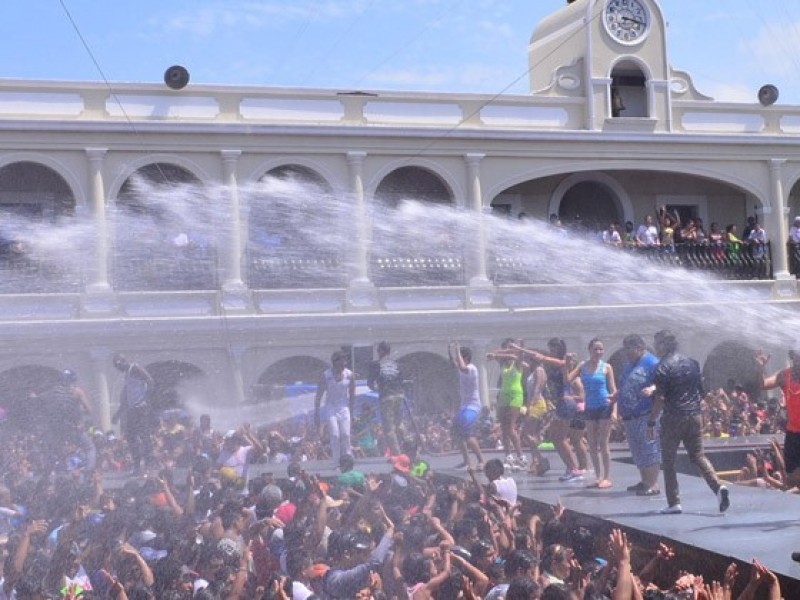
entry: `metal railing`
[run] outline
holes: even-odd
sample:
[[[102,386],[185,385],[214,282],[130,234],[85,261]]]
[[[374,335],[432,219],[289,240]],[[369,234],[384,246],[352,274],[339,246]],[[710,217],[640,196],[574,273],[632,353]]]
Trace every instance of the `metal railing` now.
[[[218,288],[217,263],[216,252],[211,250],[203,252],[171,253],[130,257],[119,257],[114,263],[113,286],[119,291],[170,291],[213,290]]]
[[[734,280],[757,280],[772,279],[773,269],[771,246],[769,242],[762,244],[750,244],[743,242],[720,242],[718,243],[682,243],[671,246],[660,246],[652,247],[630,246],[623,247],[625,250],[636,253],[653,262],[711,274],[723,279]]]
[[[371,278],[377,287],[452,286],[465,285],[464,260],[460,256],[450,255],[448,256],[414,256],[374,257],[371,262]]]
[[[667,247],[620,246],[619,251],[631,253],[668,268],[678,268],[707,273],[726,280],[765,280],[774,277],[770,243],[755,247],[744,243],[724,244],[684,244]],[[201,254],[176,254],[117,259],[114,264],[113,287],[119,291],[143,291],[216,290],[219,284],[217,257],[213,249]],[[253,253],[248,256],[246,266],[247,285],[252,289],[303,289],[342,288],[347,286],[347,268],[340,256],[330,254],[306,258],[293,256],[279,257]],[[429,287],[466,285],[464,257],[451,253],[446,255],[372,257],[370,261],[370,277],[377,287]],[[66,267],[23,255],[0,258],[0,294],[80,292],[87,283],[80,261]],[[492,255],[487,260],[491,280],[498,285],[553,284],[521,254]],[[789,259],[791,274],[800,275],[800,244],[789,244]],[[592,252],[592,244],[587,244],[587,252]]]
[[[340,257],[331,254],[312,257],[288,256],[289,257],[271,256],[256,253],[252,253],[248,256],[247,267],[247,281],[250,289],[305,289],[338,288],[346,287],[346,276],[345,267]]]
[[[722,279],[733,280],[758,280],[771,279],[773,275],[773,267],[770,242],[760,245],[750,245],[743,242],[713,244],[705,243],[683,243],[670,246],[649,246],[627,245],[619,246],[619,251],[634,254],[650,262],[662,265],[666,268],[681,268],[692,271],[708,273]],[[502,285],[532,285],[554,283],[547,279],[531,260],[520,255],[508,254],[491,256],[489,262],[490,275],[494,283]],[[800,248],[797,248],[796,263],[800,270]],[[594,246],[587,242],[587,252],[591,252]]]

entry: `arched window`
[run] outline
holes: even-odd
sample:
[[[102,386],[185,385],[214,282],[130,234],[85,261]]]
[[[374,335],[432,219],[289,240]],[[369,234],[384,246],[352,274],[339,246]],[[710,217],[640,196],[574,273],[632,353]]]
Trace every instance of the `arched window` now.
[[[216,229],[221,221],[217,215],[225,206],[211,202],[206,194],[201,193],[201,182],[193,173],[178,165],[167,163],[153,163],[140,168],[124,182],[120,189],[112,216],[115,222],[114,279],[116,288],[122,290],[216,290]]]
[[[612,117],[649,117],[648,102],[648,95],[645,75],[637,64],[631,61],[623,61],[615,66],[611,74],[612,83],[610,88]]]
[[[459,285],[463,280],[462,252],[459,242],[458,228],[452,220],[452,213],[443,209],[453,205],[452,194],[442,179],[434,173],[424,168],[415,166],[399,168],[387,175],[376,188],[373,216],[373,225],[371,277],[378,286],[406,286]],[[413,201],[424,205],[419,209],[400,206],[405,201]]]
[[[75,291],[82,286],[82,267],[85,256],[91,253],[90,240],[84,235],[71,235],[69,228],[74,223],[68,218],[74,215],[76,202],[69,186],[62,176],[50,167],[32,161],[23,161],[3,166],[0,171],[0,283],[3,289],[13,293]]]
[[[426,169],[418,167],[402,167],[392,172],[382,180],[375,193],[376,200],[387,207],[396,208],[402,200],[412,200],[436,204],[452,205],[452,195],[442,180],[434,173]]]
[[[351,230],[345,225],[353,220],[346,218],[346,206],[342,200],[334,196],[329,185],[319,174],[304,166],[290,164],[272,169],[261,178],[258,185],[249,193],[249,207],[247,257],[248,282],[251,288],[273,289],[278,288],[320,288],[343,287],[345,282],[344,261],[347,245],[352,238]]]
[[[565,226],[588,232],[598,232],[604,230],[613,222],[619,222],[621,218],[621,212],[616,197],[610,189],[601,183],[590,181],[585,181],[576,184],[564,194],[559,209],[559,218]]]

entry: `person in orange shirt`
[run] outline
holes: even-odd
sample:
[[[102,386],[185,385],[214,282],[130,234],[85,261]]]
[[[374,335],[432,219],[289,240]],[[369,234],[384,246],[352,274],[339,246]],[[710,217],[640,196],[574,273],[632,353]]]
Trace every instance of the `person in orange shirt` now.
[[[790,365],[765,378],[764,371],[770,355],[761,350],[756,353],[755,359],[761,380],[761,388],[765,390],[780,388],[783,392],[787,415],[787,422],[784,446],[785,475],[784,480],[786,490],[800,486],[800,349],[791,349],[788,353]]]

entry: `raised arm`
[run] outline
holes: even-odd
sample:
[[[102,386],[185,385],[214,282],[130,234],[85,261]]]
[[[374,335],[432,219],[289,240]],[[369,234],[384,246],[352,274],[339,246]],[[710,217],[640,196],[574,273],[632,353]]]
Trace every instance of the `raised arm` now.
[[[635,585],[631,568],[630,546],[625,533],[618,529],[613,529],[609,537],[609,548],[617,567],[618,572],[616,585],[613,591],[612,600],[630,600],[633,594],[634,585]]]
[[[149,390],[152,390],[155,385],[155,381],[146,369],[135,363],[130,365],[130,373],[136,372],[141,378],[145,380]]]
[[[564,371],[565,381],[569,383],[576,379],[579,375],[581,370],[587,361],[582,361],[577,364],[577,366],[574,366],[574,362],[570,359],[575,357],[568,354],[567,358],[564,362]]]
[[[464,372],[468,371],[468,366],[461,354],[460,350],[460,346],[458,342],[454,342],[448,350],[451,360],[460,371]]]
[[[777,388],[783,385],[784,370],[781,370],[768,377],[765,377],[765,371],[766,365],[771,356],[762,350],[758,350],[755,355],[755,361],[759,378],[761,385],[761,389],[765,390]]]

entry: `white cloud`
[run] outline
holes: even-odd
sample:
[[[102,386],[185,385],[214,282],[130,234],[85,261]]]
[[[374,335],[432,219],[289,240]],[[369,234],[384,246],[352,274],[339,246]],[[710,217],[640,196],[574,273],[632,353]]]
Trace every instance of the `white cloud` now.
[[[232,30],[241,27],[260,28],[295,21],[317,21],[321,22],[351,17],[362,13],[368,6],[366,0],[354,0],[347,2],[340,0],[329,0],[322,2],[303,2],[296,0],[292,2],[278,2],[270,0],[246,2],[232,6],[226,3],[210,3],[196,7],[189,11],[151,19],[151,24],[166,32],[184,32],[204,37],[214,34],[223,29]]]
[[[508,69],[498,69],[496,65],[482,64],[469,64],[453,66],[433,66],[417,68],[389,69],[375,72],[365,79],[374,87],[383,86],[395,89],[444,90],[471,93],[495,94],[501,92],[505,94],[526,94],[528,89],[528,77],[524,76],[508,89],[510,84],[520,77],[521,73],[513,73]]]
[[[757,36],[752,39],[740,41],[739,47],[758,67],[759,71],[767,75],[780,77],[791,76],[795,77],[800,76],[800,36],[800,22],[788,22],[766,24],[759,31]]]
[[[752,87],[744,83],[713,83],[709,85],[702,85],[700,92],[712,97],[716,102],[749,103],[753,103],[757,101],[756,93]]]
[[[513,28],[509,23],[495,21],[483,20],[478,23],[478,25],[481,35],[485,35],[490,37],[495,43],[498,38],[511,39],[515,39],[515,32]]]
[[[366,80],[376,85],[387,85],[391,87],[399,87],[406,88],[423,87],[428,89],[437,88],[443,85],[454,81],[454,72],[448,69],[434,68],[408,68],[404,69],[390,69],[377,71],[369,75]]]

